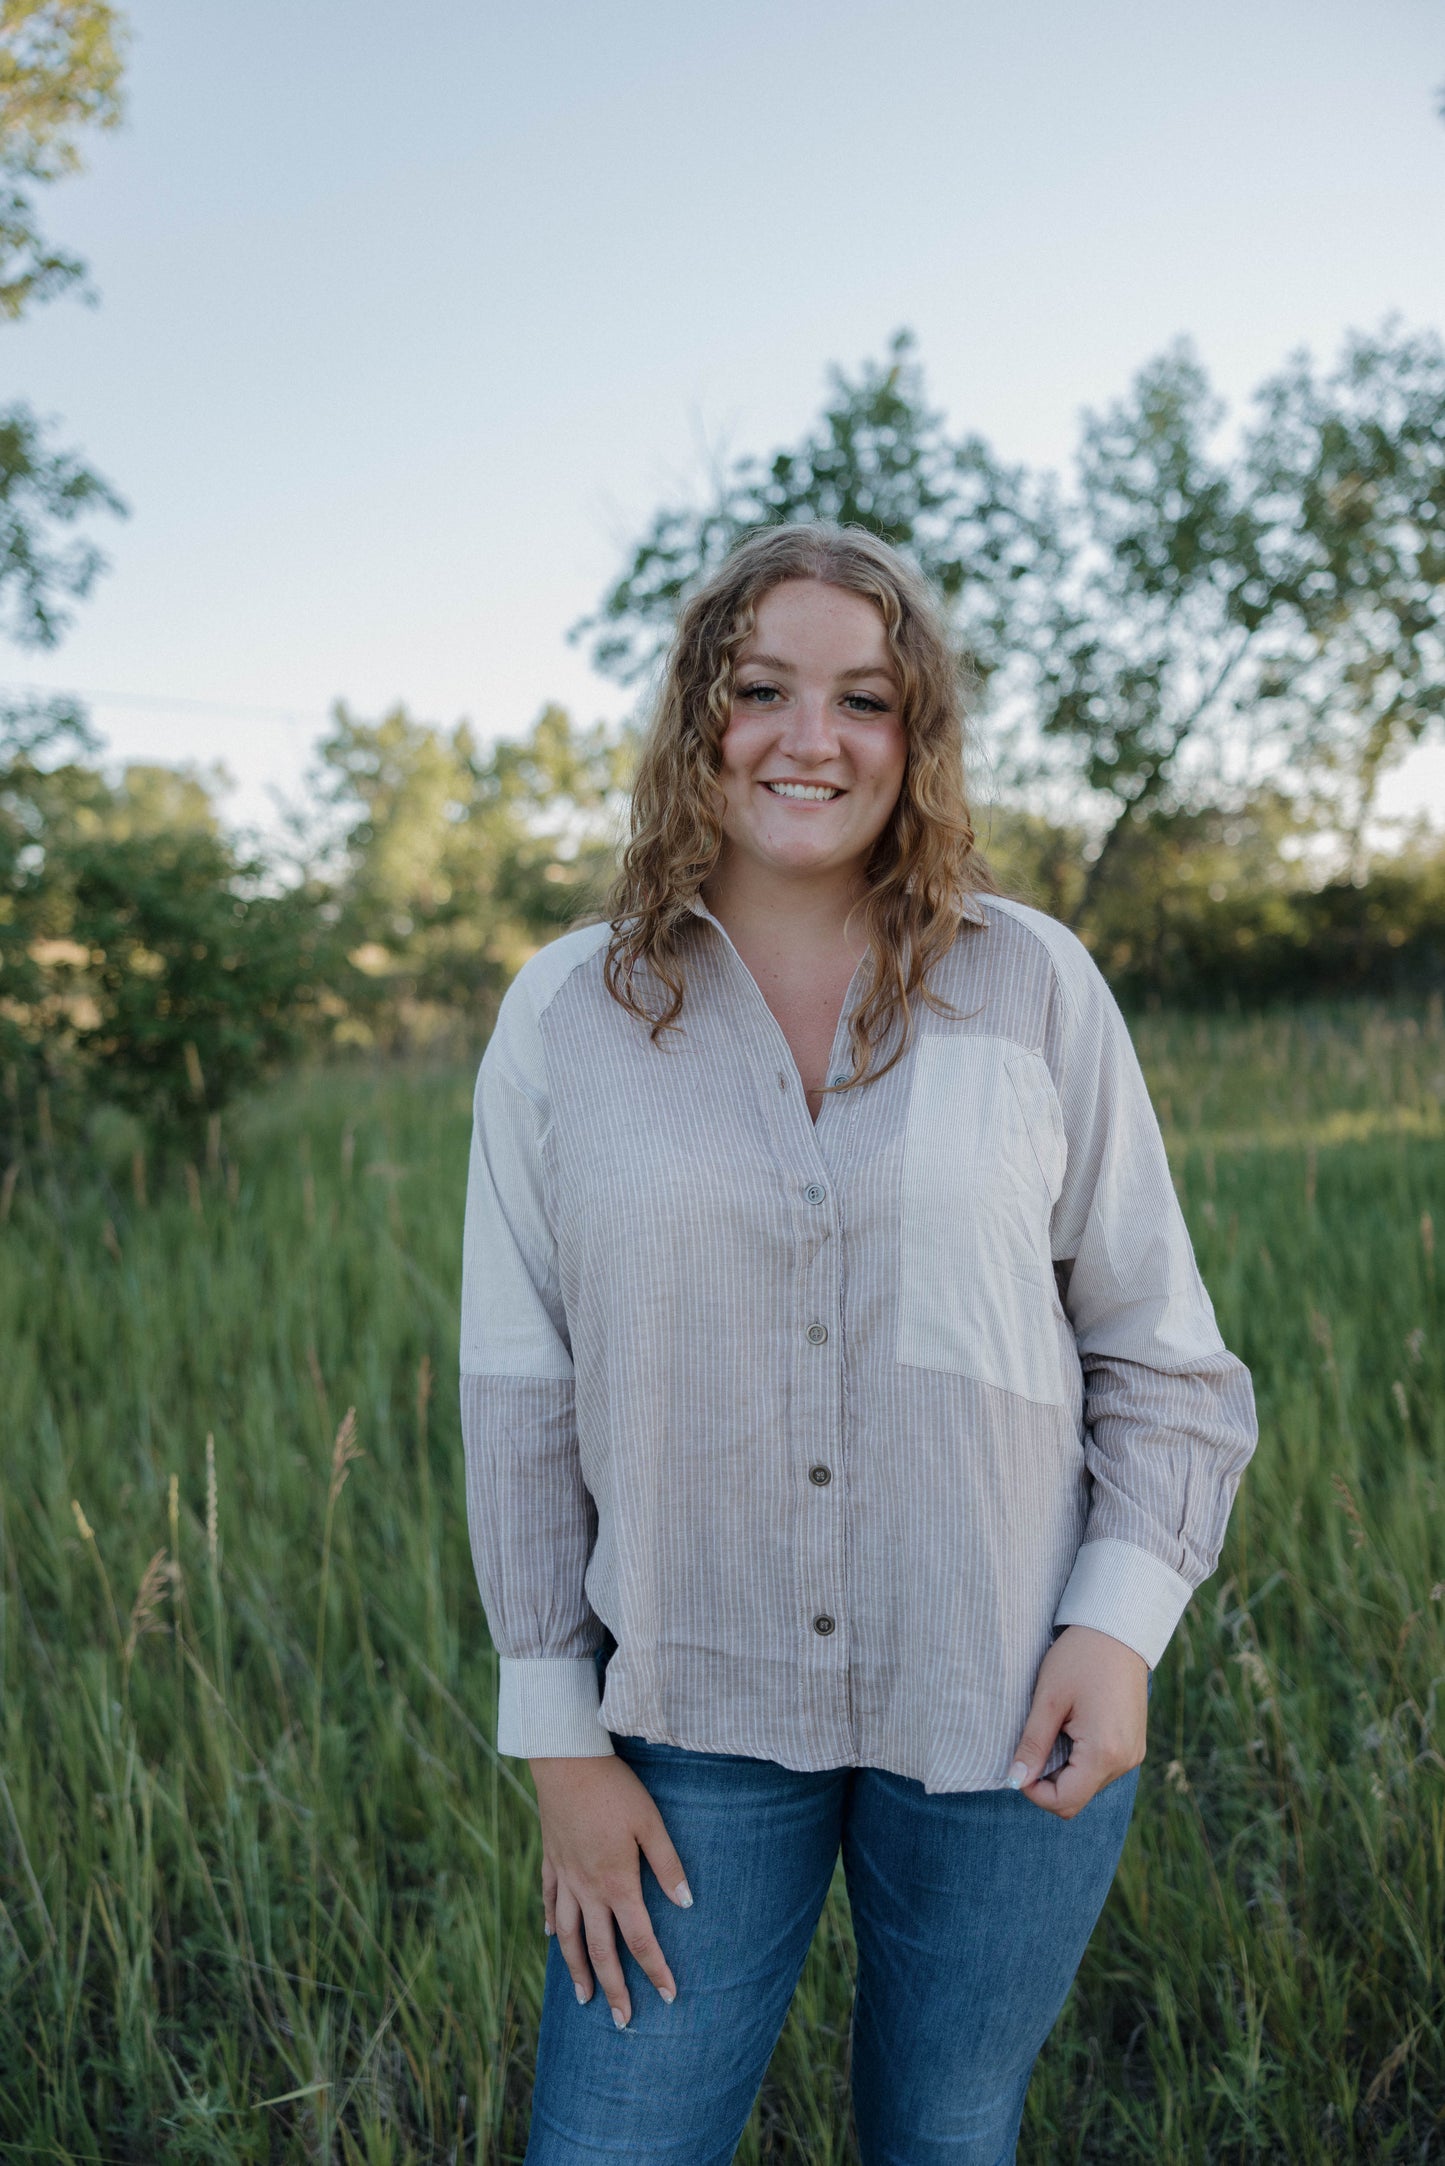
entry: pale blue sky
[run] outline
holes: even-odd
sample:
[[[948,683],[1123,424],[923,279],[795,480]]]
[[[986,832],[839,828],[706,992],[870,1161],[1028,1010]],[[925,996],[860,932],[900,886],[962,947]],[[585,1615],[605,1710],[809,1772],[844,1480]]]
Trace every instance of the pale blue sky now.
[[[554,697],[587,722],[628,705],[563,637],[617,570],[623,545],[662,497],[698,483],[702,444],[762,452],[795,435],[817,411],[830,359],[853,367],[905,322],[916,331],[934,402],[1012,459],[1066,466],[1083,406],[1104,402],[1179,332],[1190,332],[1220,388],[1238,402],[1297,345],[1331,357],[1346,327],[1445,325],[1445,9],[1440,0],[1222,0],[1194,10],[1129,0],[871,0],[645,0],[376,4],[376,0],[135,0],[127,125],[94,145],[89,173],[46,192],[48,230],[90,259],[101,307],[58,301],[0,336],[0,391],[51,412],[133,506],[104,536],[113,566],[56,652],[0,652],[6,681],[84,688],[113,755],[225,761],[240,781],[231,815],[264,820],[269,782],[293,791],[334,697],[370,714],[401,698],[424,717],[515,735]],[[1419,763],[1410,782],[1445,807],[1444,752]]]

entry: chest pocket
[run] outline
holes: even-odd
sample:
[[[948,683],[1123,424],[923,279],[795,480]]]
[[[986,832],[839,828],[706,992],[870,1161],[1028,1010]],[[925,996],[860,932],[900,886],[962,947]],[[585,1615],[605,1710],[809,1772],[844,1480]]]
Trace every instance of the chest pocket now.
[[[926,1035],[916,1045],[901,1171],[896,1359],[907,1365],[956,1373],[1033,1401],[1057,1405],[1066,1402],[1060,1346],[1061,1315],[1051,1261],[1050,1219],[1063,1180],[1065,1153],[1062,1118],[1048,1070],[1042,1059],[1004,1039]]]

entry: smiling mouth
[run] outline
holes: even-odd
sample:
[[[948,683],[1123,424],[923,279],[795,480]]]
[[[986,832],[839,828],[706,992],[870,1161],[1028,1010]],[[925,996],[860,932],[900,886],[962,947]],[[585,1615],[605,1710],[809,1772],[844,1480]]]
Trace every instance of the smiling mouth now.
[[[788,782],[765,781],[763,785],[773,794],[787,801],[810,803],[824,803],[832,801],[844,793],[840,788],[829,785],[810,785]]]

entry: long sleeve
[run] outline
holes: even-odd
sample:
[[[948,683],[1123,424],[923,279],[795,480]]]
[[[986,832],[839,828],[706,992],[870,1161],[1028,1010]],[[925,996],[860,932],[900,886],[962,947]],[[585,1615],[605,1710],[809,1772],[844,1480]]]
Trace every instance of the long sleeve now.
[[[477,1075],[465,1215],[461,1345],[461,1408],[469,1537],[480,1594],[499,1661],[498,1749],[511,1756],[603,1756],[614,1750],[600,1715],[594,1654],[603,1629],[587,1600],[583,1579],[596,1532],[595,1508],[581,1477],[575,1420],[573,1368],[544,1198],[542,1148],[548,1117],[543,1048],[524,970],[509,989]]]
[[[1085,1376],[1085,1457],[1093,1485],[1085,1533],[1054,1618],[1057,1625],[1084,1623],[1118,1637],[1155,1666],[1195,1589],[1216,1569],[1235,1492],[1258,1439],[1250,1373],[1223,1345],[1176,1195],[1159,1129],[1126,1024],[1102,976],[1079,944],[1071,941],[1058,982],[1062,998],[1052,1057],[1064,1118],[1067,1168],[1053,1216],[1053,1254]]]

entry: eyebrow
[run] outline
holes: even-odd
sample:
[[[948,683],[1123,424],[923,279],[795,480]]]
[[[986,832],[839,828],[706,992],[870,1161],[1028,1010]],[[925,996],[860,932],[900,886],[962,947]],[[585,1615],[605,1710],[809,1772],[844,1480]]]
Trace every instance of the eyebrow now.
[[[769,654],[749,654],[740,658],[736,666],[741,667],[754,664],[787,673],[793,673],[794,665],[782,658]],[[894,681],[894,671],[886,664],[860,666],[837,673],[840,680],[849,680],[863,677],[878,676]]]

